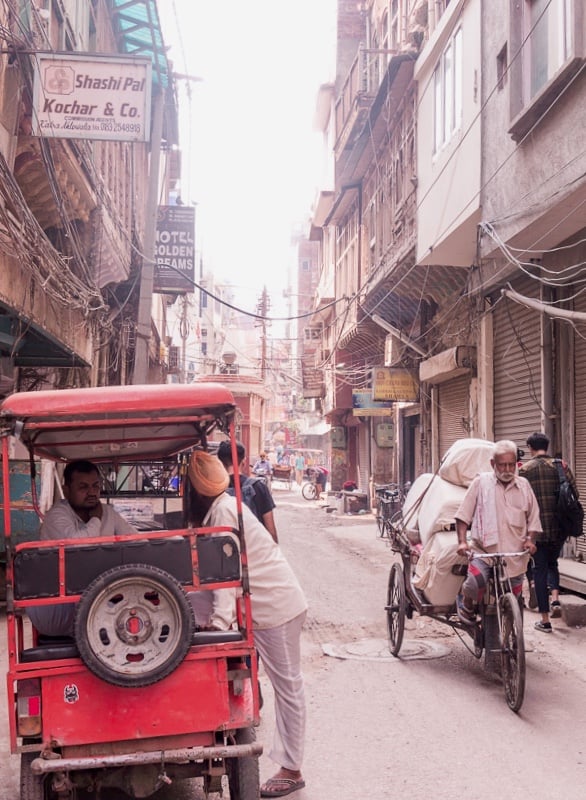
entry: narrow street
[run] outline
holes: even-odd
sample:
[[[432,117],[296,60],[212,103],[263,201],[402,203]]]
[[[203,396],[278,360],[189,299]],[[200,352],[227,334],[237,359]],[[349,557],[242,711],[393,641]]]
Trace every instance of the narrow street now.
[[[529,793],[541,800],[581,800],[586,773],[586,745],[577,734],[586,724],[586,681],[582,670],[586,651],[586,630],[567,627],[561,620],[554,620],[554,635],[542,635],[532,628],[537,614],[526,610],[527,689],[522,710],[517,716],[506,707],[501,681],[487,673],[450,628],[421,617],[407,622],[402,659],[392,659],[387,650],[384,608],[388,570],[393,557],[386,543],[378,538],[372,516],[337,516],[276,484],[277,520],[282,546],[300,579],[311,604],[303,642],[308,711],[307,747],[304,768],[306,788],[292,796],[297,800],[353,800],[360,797],[382,800],[407,796],[415,800],[445,800],[462,797],[478,800]],[[0,767],[3,775],[0,800],[18,799],[18,757],[8,756],[6,708],[3,698]],[[258,736],[268,752],[273,726],[271,687],[261,674],[265,704]],[[172,786],[157,795],[160,800],[200,800],[202,796],[197,781]],[[261,759],[261,777],[268,778],[277,767],[264,754]]]

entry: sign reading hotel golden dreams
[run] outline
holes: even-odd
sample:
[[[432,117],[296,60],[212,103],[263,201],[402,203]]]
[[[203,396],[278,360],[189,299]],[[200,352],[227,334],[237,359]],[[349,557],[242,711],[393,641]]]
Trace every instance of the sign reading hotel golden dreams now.
[[[372,369],[372,392],[373,400],[377,401],[416,402],[418,398],[419,384],[409,371],[401,368],[383,367],[378,367]]]
[[[38,53],[35,57],[35,73],[32,120],[32,135],[46,137],[125,141],[148,141],[150,133],[151,78],[151,59],[134,57],[126,58],[89,55]]]

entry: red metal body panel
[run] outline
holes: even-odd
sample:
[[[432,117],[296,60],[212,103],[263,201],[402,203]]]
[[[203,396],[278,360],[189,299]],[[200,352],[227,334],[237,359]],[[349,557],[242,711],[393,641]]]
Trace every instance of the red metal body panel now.
[[[42,680],[42,697],[43,741],[54,741],[59,746],[67,746],[129,740],[140,741],[141,749],[148,747],[147,739],[205,731],[212,732],[226,727],[233,714],[230,708],[228,679],[225,658],[203,660],[186,660],[162,682],[141,688],[117,687],[104,682],[82,667],[54,677],[46,673]],[[246,694],[248,703],[240,702],[240,718],[233,721],[235,727],[249,726],[253,723],[252,691],[249,679]]]

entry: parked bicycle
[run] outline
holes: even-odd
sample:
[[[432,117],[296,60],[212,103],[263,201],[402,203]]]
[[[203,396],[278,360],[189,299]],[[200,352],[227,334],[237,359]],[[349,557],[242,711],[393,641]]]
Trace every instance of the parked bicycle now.
[[[399,524],[401,519],[401,511],[405,498],[406,493],[410,487],[410,483],[403,487],[399,484],[395,483],[389,483],[387,484],[375,485],[375,506],[377,527],[380,538],[390,538],[393,524]]]
[[[303,484],[301,492],[303,497],[307,500],[317,500],[320,495],[320,490],[321,488],[318,484],[316,480],[316,475],[312,474],[309,480]]]

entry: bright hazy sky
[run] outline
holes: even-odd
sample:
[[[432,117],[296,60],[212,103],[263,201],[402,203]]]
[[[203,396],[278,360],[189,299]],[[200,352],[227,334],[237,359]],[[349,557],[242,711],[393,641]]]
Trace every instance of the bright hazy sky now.
[[[178,81],[183,160],[182,200],[196,203],[196,248],[203,258],[204,268],[212,269],[218,282],[229,281],[237,286],[237,304],[252,311],[265,283],[273,298],[274,313],[286,311],[281,292],[288,285],[287,274],[295,265],[290,242],[293,225],[307,217],[322,181],[323,159],[321,136],[312,129],[318,87],[334,78],[335,0],[221,0],[158,0],[164,36],[175,72],[200,77],[203,81],[190,83],[191,101],[184,81]]]

